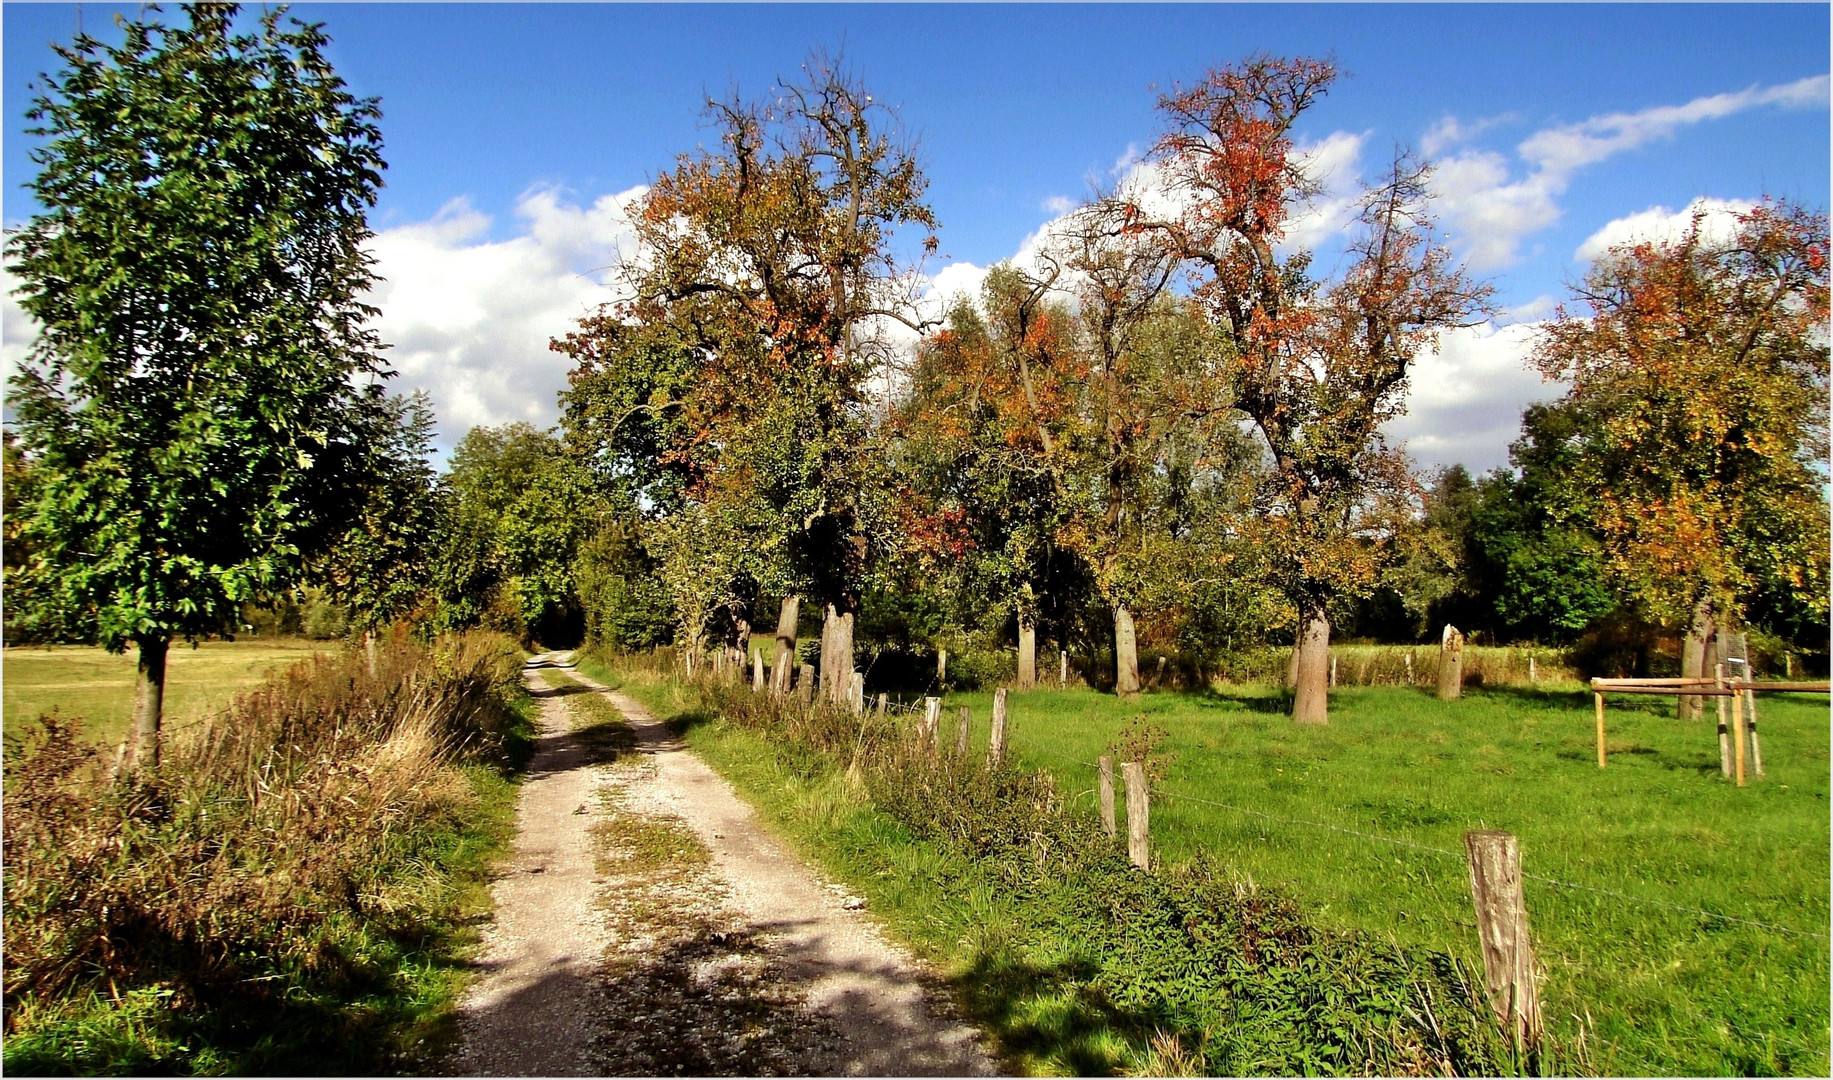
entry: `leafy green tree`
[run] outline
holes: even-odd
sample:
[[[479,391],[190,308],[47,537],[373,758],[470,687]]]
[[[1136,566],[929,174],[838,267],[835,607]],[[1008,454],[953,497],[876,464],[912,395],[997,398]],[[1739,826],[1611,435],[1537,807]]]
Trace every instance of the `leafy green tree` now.
[[[311,566],[311,578],[320,585],[327,599],[351,612],[354,631],[372,646],[377,632],[411,616],[424,603],[431,578],[429,559],[438,515],[434,493],[435,475],[431,462],[434,419],[430,399],[423,390],[409,396],[386,398],[373,410],[371,431],[365,442],[367,457],[355,483],[359,491],[356,516],[330,549]]]
[[[439,603],[435,626],[457,628],[481,623],[551,644],[576,640],[583,631],[583,618],[575,575],[580,549],[613,513],[591,474],[564,450],[559,439],[524,422],[471,429],[455,449],[450,467],[439,483],[440,508],[432,576]]]
[[[1824,623],[1828,606],[1828,508],[1825,491],[1828,444],[1828,218],[1787,203],[1770,202],[1740,216],[1734,235],[1722,241],[1706,237],[1698,217],[1679,239],[1618,246],[1597,261],[1577,290],[1584,314],[1560,310],[1535,348],[1535,363],[1546,376],[1570,382],[1562,405],[1575,413],[1572,486],[1585,491],[1605,576],[1628,607],[1656,623],[1689,631],[1682,674],[1698,675],[1713,626],[1743,622],[1745,609],[1760,592],[1784,595]]]
[[[372,282],[366,217],[383,169],[377,102],[352,97],[325,57],[322,30],[267,12],[249,34],[234,31],[235,6],[195,5],[185,26],[166,26],[155,15],[126,23],[118,47],[81,34],[57,51],[64,64],[27,111],[44,143],[31,153],[39,171],[28,184],[42,208],[6,245],[21,305],[40,328],[29,359],[10,384],[21,444],[33,463],[31,502],[21,510],[30,588],[10,592],[52,618],[93,620],[95,636],[109,650],[138,649],[138,693],[128,769],[157,765],[167,646],[221,630],[246,600],[285,591],[349,521],[355,475],[369,457],[366,416],[384,370],[362,295]]]

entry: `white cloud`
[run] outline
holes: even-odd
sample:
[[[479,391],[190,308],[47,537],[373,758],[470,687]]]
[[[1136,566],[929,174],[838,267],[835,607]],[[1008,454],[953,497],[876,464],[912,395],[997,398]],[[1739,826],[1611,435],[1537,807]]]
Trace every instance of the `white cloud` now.
[[[1429,157],[1434,157],[1453,146],[1467,142],[1491,127],[1515,120],[1516,114],[1508,113],[1499,116],[1470,121],[1464,121],[1455,116],[1447,115],[1435,124],[1421,137],[1421,151]]]
[[[557,392],[566,386],[567,362],[548,348],[549,339],[565,334],[580,316],[616,296],[606,281],[606,269],[631,250],[631,234],[624,209],[644,188],[601,197],[587,207],[569,203],[555,190],[537,187],[522,195],[514,209],[523,229],[506,241],[487,239],[492,220],[461,198],[451,201],[432,219],[380,231],[370,242],[379,282],[365,299],[381,311],[375,327],[391,347],[383,355],[399,374],[390,386],[401,392],[424,387],[434,399],[441,445],[452,446],[471,426],[522,420],[546,427],[558,418]],[[4,342],[0,354],[9,375],[28,350],[36,328],[9,294],[4,301]]]
[[[1066,196],[1054,195],[1045,199],[1041,204],[1041,209],[1055,216],[1063,215],[1075,207],[1075,201]]]
[[[1478,473],[1507,464],[1507,445],[1519,436],[1521,413],[1529,403],[1551,400],[1561,392],[1560,386],[1545,383],[1527,363],[1540,322],[1523,322],[1501,325],[1492,322],[1446,332],[1435,350],[1421,355],[1411,369],[1408,413],[1386,425],[1388,437],[1405,441],[1409,452],[1424,467],[1461,463]]]
[[[554,189],[537,188],[522,195],[514,212],[524,223],[522,233],[507,240],[489,241],[490,219],[461,199],[450,202],[432,220],[384,230],[371,243],[381,281],[369,299],[382,313],[377,325],[384,340],[394,346],[386,354],[399,374],[397,389],[425,388],[433,395],[444,445],[455,443],[470,426],[522,420],[545,426],[557,419],[556,393],[566,385],[566,359],[548,349],[549,338],[563,335],[581,315],[616,297],[606,281],[606,269],[629,251],[632,238],[624,208],[643,188],[601,197],[588,207],[570,204]]]
[[[1353,218],[1362,195],[1359,166],[1367,135],[1337,130],[1319,141],[1301,143],[1295,147],[1299,165],[1322,190],[1288,219],[1280,250],[1286,254],[1299,249],[1315,250],[1341,238]]]
[[[0,268],[0,289],[5,292],[0,301],[0,380],[9,380],[25,359],[37,335],[36,324],[19,305],[12,292],[17,282],[11,273]]]
[[[1739,215],[1747,213],[1757,204],[1749,200],[1731,200],[1700,197],[1678,212],[1657,206],[1609,222],[1585,240],[1574,253],[1574,261],[1589,262],[1596,260],[1612,247],[1649,240],[1672,241],[1681,238],[1690,227],[1695,217],[1699,216],[1702,239],[1709,243],[1723,242],[1735,235]]]
[[[1555,223],[1561,214],[1559,202],[1577,171],[1619,153],[1674,136],[1681,128],[1759,107],[1826,108],[1830,81],[1824,74],[1782,85],[1698,98],[1681,105],[1659,106],[1632,113],[1614,113],[1536,132],[1518,144],[1517,152],[1529,171],[1513,180],[1508,160],[1494,151],[1468,150],[1438,162],[1435,184],[1443,208],[1466,250],[1467,263],[1476,270],[1503,267],[1515,261],[1525,238]],[[1442,148],[1474,133],[1448,117],[1428,132],[1424,141]]]

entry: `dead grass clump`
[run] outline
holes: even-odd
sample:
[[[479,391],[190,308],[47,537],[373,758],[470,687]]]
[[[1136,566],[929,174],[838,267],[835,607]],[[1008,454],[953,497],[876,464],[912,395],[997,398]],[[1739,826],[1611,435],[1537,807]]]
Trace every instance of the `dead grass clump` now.
[[[361,950],[349,947],[354,933],[408,934],[442,871],[429,837],[449,837],[476,797],[460,767],[468,761],[505,759],[516,749],[519,653],[507,638],[468,634],[424,646],[398,636],[368,660],[360,654],[316,658],[277,675],[204,724],[173,739],[158,770],[131,783],[114,781],[97,749],[81,739],[79,722],[49,715],[31,738],[8,746],[4,803],[4,989],[9,1037],[21,1004],[98,991],[115,998],[145,986],[169,990],[178,1009],[236,999],[244,1003],[365,979]]]

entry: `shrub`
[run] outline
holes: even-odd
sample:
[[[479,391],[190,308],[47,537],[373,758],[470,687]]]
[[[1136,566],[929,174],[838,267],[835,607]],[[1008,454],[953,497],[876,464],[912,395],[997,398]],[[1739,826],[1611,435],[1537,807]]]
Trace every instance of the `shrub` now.
[[[1475,1074],[1515,1071],[1475,979],[1448,955],[1399,948],[1362,935],[1318,930],[1290,898],[1248,882],[1209,858],[1141,875],[1087,813],[1072,812],[1049,774],[952,754],[947,716],[940,751],[919,741],[908,716],[879,717],[796,703],[708,681],[700,692],[725,723],[764,737],[782,769],[816,784],[834,774],[914,840],[951,854],[928,865],[939,880],[959,877],[972,905],[996,895],[1006,929],[967,958],[964,990],[973,1009],[1020,1043],[1040,1036],[1019,1017],[1040,1000],[1085,1014],[1074,1026],[1111,1029],[1128,1038],[1152,1067],[1217,1075],[1280,1073]],[[1135,741],[1147,747],[1153,734],[1142,727]],[[1090,1059],[1087,1070],[1110,1067]]]

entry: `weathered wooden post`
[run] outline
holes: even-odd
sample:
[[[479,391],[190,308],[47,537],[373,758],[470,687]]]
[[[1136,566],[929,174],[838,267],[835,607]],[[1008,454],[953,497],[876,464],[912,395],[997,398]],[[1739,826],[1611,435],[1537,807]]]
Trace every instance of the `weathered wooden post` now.
[[[1533,952],[1525,908],[1518,841],[1513,834],[1497,830],[1467,831],[1465,841],[1487,987],[1491,1005],[1518,1050],[1539,1045],[1543,1031]]]
[[[1735,745],[1735,759],[1736,783],[1739,788],[1746,785],[1746,760],[1745,729],[1743,711],[1743,693],[1733,693],[1730,699],[1732,716],[1733,738]],[[1723,684],[1722,673],[1722,664],[1717,668],[1721,673],[1720,683]]]
[[[1537,684],[1537,671],[1536,660],[1534,656],[1530,655],[1528,659],[1529,663],[1530,684]]]
[[[874,713],[876,718],[882,720],[886,715],[888,707],[888,694],[882,692],[878,697]]]
[[[1594,697],[1596,724],[1596,745],[1598,766],[1601,770],[1606,767],[1606,749],[1605,700],[1603,693],[1594,690]]]
[[[1461,697],[1464,636],[1454,627],[1447,623],[1442,636],[1437,687],[1437,697],[1442,700],[1454,700]]]
[[[1067,653],[1066,649],[1060,651],[1060,658],[1059,681],[1060,688],[1066,688],[1067,684],[1067,672],[1068,666]]]
[[[1032,690],[1036,683],[1036,633],[1035,620],[1032,615],[1026,613],[1019,616],[1019,639],[1016,676],[1018,690]]]
[[[946,683],[947,662],[948,654],[946,648],[939,648],[937,658],[937,668],[936,681],[939,688]]]
[[[1129,838],[1129,857],[1133,864],[1143,870],[1150,870],[1149,843],[1149,798],[1143,762],[1124,762],[1123,769],[1126,791]]]
[[[1732,774],[1730,738],[1730,733],[1727,722],[1727,703],[1725,697],[1717,697],[1716,701],[1717,721],[1717,730],[1721,752],[1721,772],[1724,777],[1730,778]],[[1724,689],[1723,664],[1714,666],[1714,689]]]
[[[1330,656],[1328,684],[1330,688],[1335,688],[1338,684],[1338,657],[1334,654]]]
[[[813,665],[803,664],[796,669],[796,694],[801,704],[807,705],[812,702],[815,680],[815,670]]]
[[[1757,729],[1755,689],[1747,689],[1743,693],[1747,695],[1747,703],[1746,725],[1749,737],[1755,775],[1759,779],[1765,778],[1765,774]],[[1751,678],[1747,672],[1746,679]]]
[[[1411,650],[1405,656],[1406,681],[1409,686],[1415,684],[1414,671],[1414,656]]]
[[[863,673],[854,670],[851,675],[848,699],[851,708],[855,715],[863,715],[865,711],[865,699],[863,685]]]
[[[1007,719],[1007,692],[1003,687],[994,692],[989,750],[989,761],[996,765],[1003,762],[1006,749]]]
[[[1113,766],[1113,755],[1103,755],[1098,758],[1100,814],[1104,830],[1110,840],[1117,836]]]
[[[755,691],[762,691],[765,686],[765,667],[762,650],[754,646],[752,650],[752,663],[753,671],[752,686]]]
[[[941,699],[937,697],[926,697],[924,715],[920,732],[920,739],[926,751],[933,757],[939,749],[939,719]]]
[[[957,757],[965,759],[968,753],[971,719],[971,712],[969,707],[964,705],[958,708],[958,719],[954,752]]]

